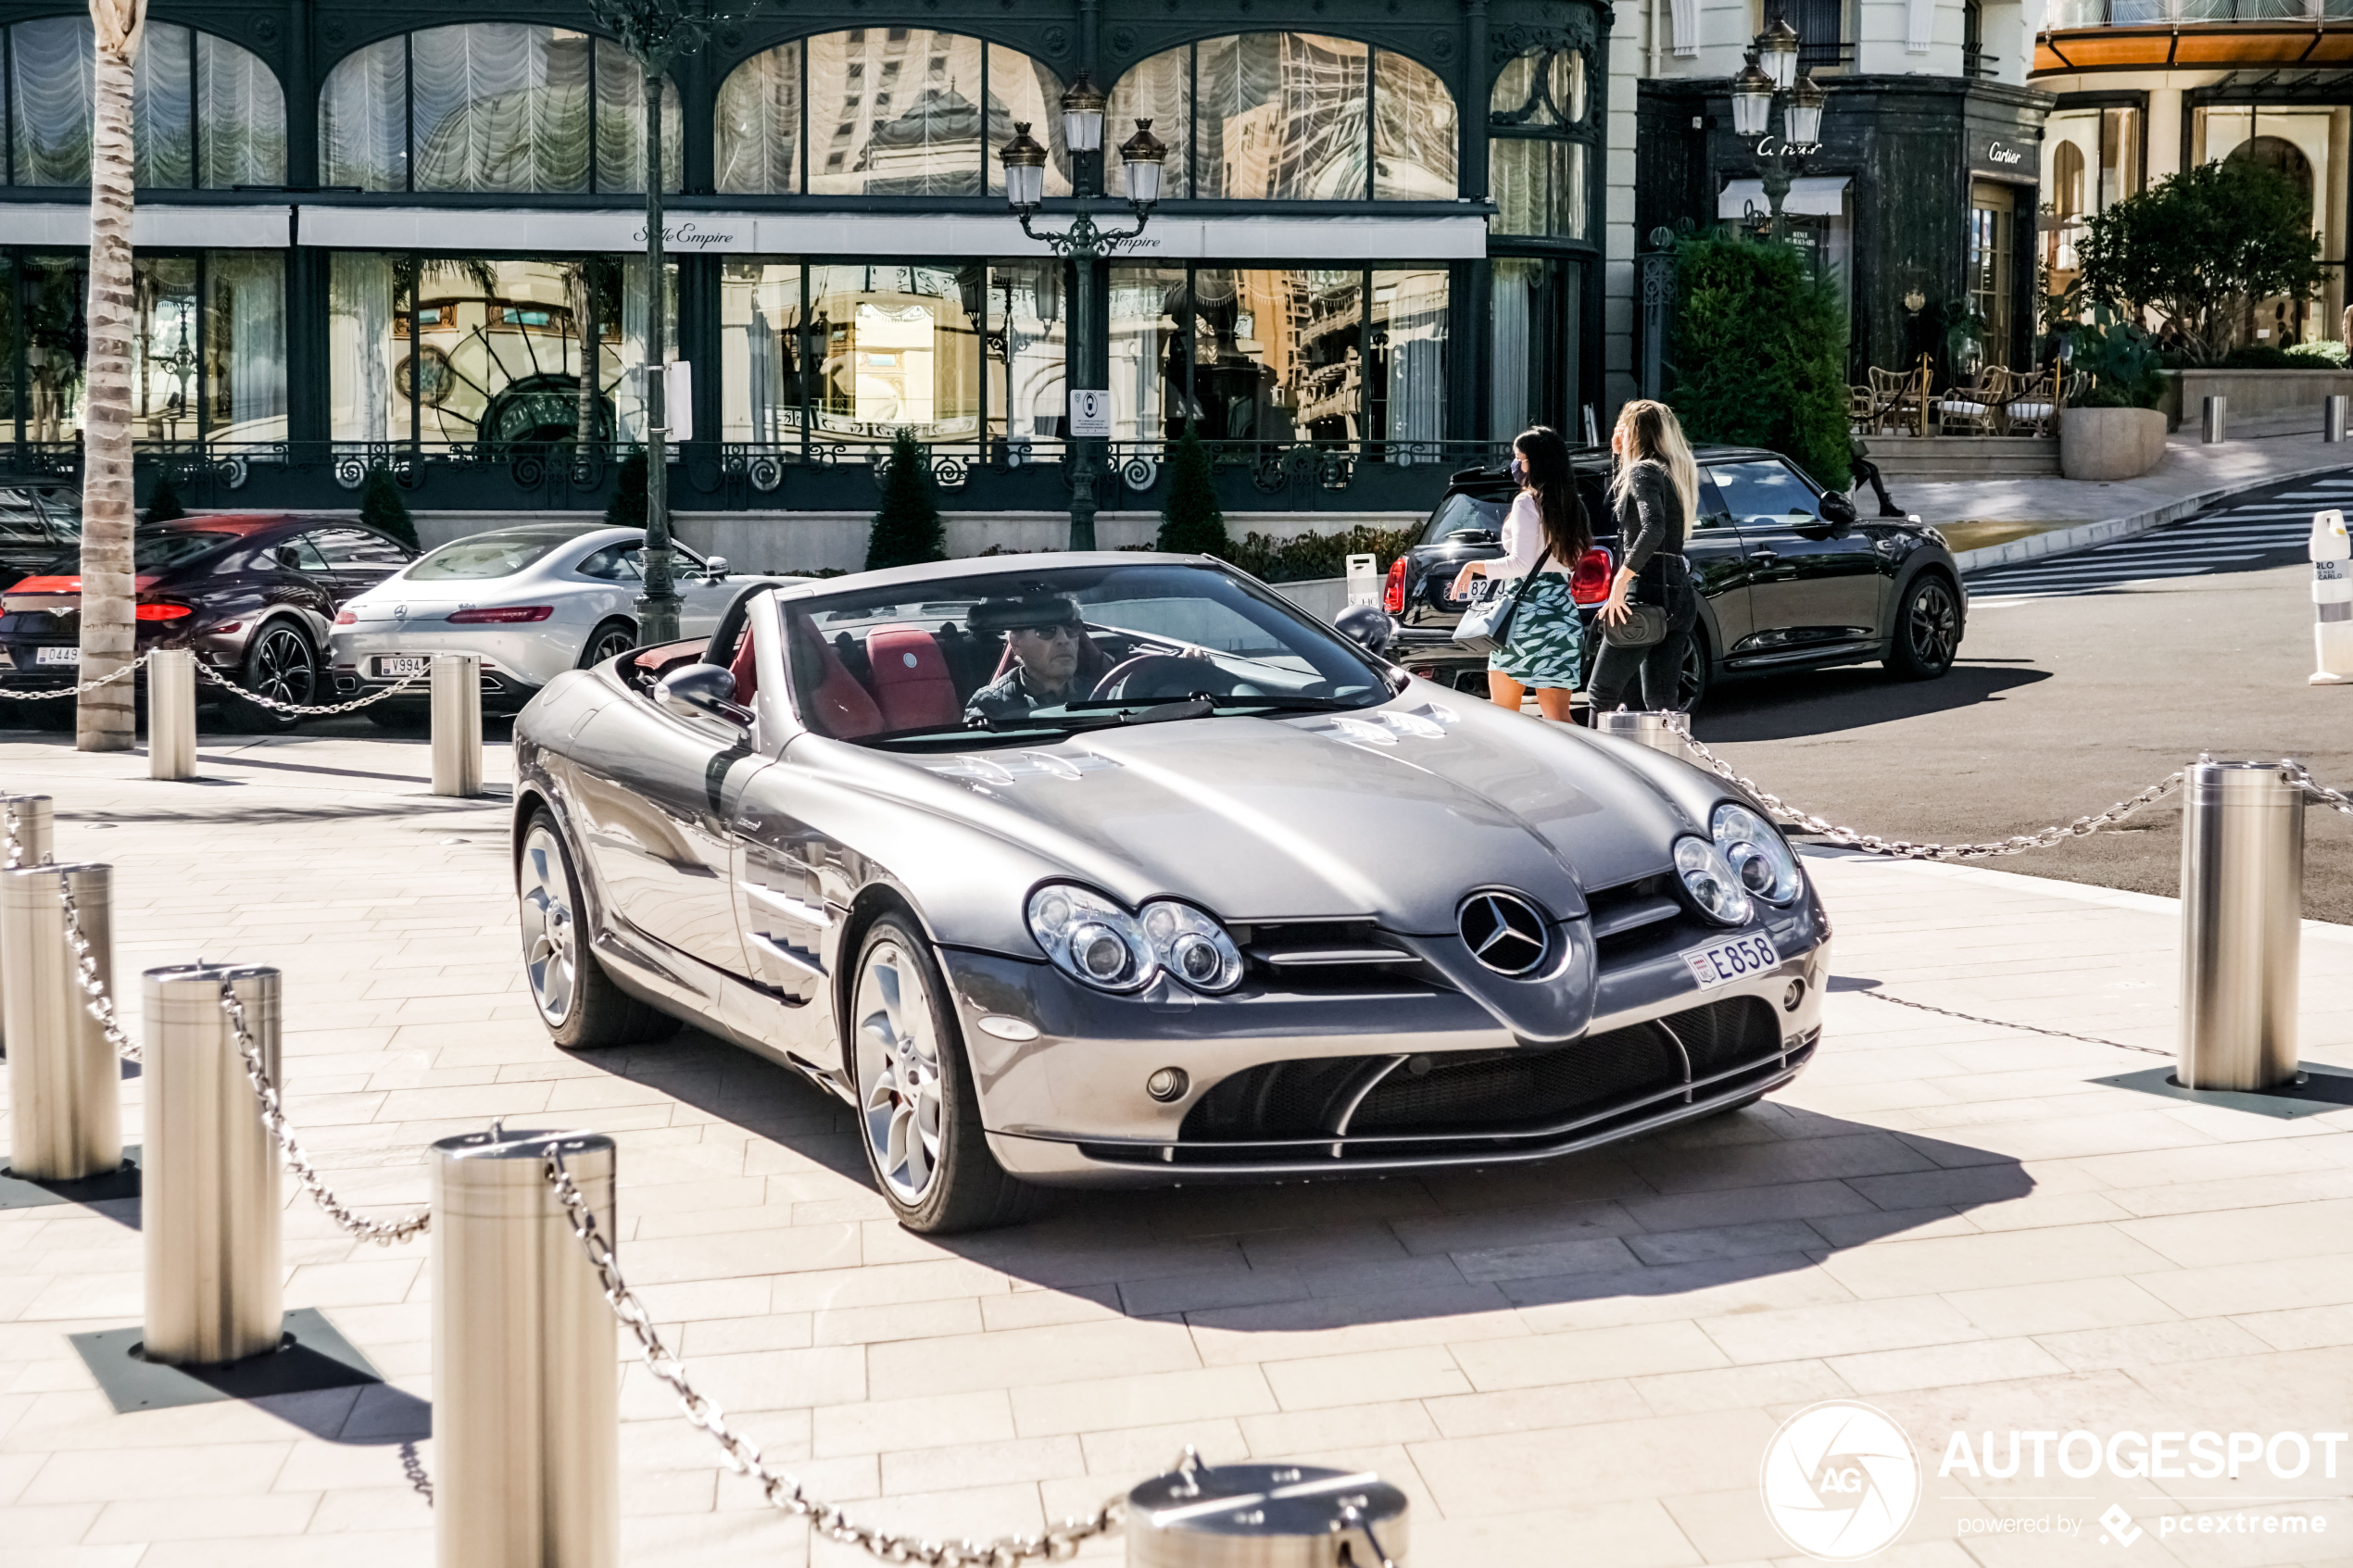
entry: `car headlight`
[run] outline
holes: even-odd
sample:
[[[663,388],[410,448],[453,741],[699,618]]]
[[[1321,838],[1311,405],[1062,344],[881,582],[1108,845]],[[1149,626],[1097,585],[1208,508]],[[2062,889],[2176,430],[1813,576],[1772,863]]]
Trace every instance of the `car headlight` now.
[[[1033,935],[1054,964],[1083,983],[1108,992],[1131,992],[1150,984],[1160,963],[1139,922],[1117,905],[1090,890],[1068,884],[1048,884],[1032,893],[1026,913]]]
[[[1713,842],[1694,836],[1679,837],[1674,847],[1675,869],[1685,890],[1705,916],[1732,927],[1745,924],[1751,916],[1753,903],[1721,852]]]
[[[1164,899],[1145,903],[1139,919],[1158,962],[1191,989],[1220,994],[1239,985],[1243,975],[1243,960],[1230,935],[1212,918],[1189,905]]]
[[[1739,885],[1749,894],[1776,905],[1790,905],[1803,890],[1803,878],[1795,857],[1779,832],[1755,811],[1729,801],[1716,808],[1711,822],[1714,840]]]

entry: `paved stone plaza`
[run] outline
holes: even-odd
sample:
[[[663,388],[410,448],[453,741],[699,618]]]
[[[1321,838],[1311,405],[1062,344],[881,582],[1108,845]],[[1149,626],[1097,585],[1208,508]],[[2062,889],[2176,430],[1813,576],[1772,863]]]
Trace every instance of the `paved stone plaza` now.
[[[2353,1562],[2353,1450],[2285,1481],[2258,1466],[2236,1482],[1938,1476],[1952,1432],[2346,1432],[2353,1416],[2353,930],[2307,928],[2303,1055],[2325,1091],[2298,1101],[2171,1091],[2175,919],[2171,902],[1998,872],[1817,858],[1839,971],[1820,1060],[1777,1099],[1690,1131],[1545,1166],[1420,1180],[1063,1198],[1027,1227],[936,1244],[900,1231],[871,1190],[843,1110],[783,1071],[691,1034],[659,1047],[569,1057],[549,1046],[522,987],[509,894],[505,801],[433,798],[422,744],[308,736],[205,744],[202,783],[149,783],[144,757],[87,758],[47,737],[0,744],[0,784],[57,797],[58,856],[116,865],[117,972],[132,997],[141,969],[199,956],[283,967],[289,1111],[339,1191],[375,1212],[420,1204],[429,1141],[487,1123],[599,1129],[619,1138],[623,1260],[704,1390],[815,1492],[898,1528],[983,1536],[1086,1510],[1195,1445],[1212,1459],[1286,1457],[1377,1468],[1413,1499],[1412,1568],[1733,1563],[1790,1557],[1758,1499],[1759,1462],[1779,1423],[1819,1399],[1868,1399],[1910,1433],[1927,1474],[1906,1540],[1873,1561],[1926,1568],[2106,1562],[2254,1565]],[[428,1242],[388,1249],[348,1244],[288,1183],[287,1307],[321,1309],[390,1381],[366,1389],[115,1415],[66,1336],[136,1324],[143,1311],[136,1203],[0,1211],[0,1562],[15,1568],[422,1567],[432,1560]],[[628,1564],[849,1562],[853,1555],[769,1512],[636,1363],[623,1373],[623,1505]],[[2179,1534],[2161,1514],[2320,1516],[2322,1534]],[[2128,1546],[2101,1544],[2110,1505],[2133,1516]]]

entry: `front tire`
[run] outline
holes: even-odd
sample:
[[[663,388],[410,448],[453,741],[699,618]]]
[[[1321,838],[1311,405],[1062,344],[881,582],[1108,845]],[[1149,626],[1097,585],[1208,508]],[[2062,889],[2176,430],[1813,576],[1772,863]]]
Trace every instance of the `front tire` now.
[[[291,621],[281,620],[262,625],[247,646],[237,682],[243,691],[281,703],[305,707],[319,704],[321,682],[318,657],[309,638]],[[230,726],[243,734],[271,734],[291,731],[302,719],[277,711],[235,693],[224,692],[221,696]]]
[[[1678,673],[1677,709],[1686,714],[1695,713],[1706,698],[1711,684],[1711,664],[1706,633],[1696,620],[1687,636],[1681,671]]]
[[[535,1006],[555,1044],[568,1051],[657,1041],[677,1030],[677,1021],[619,989],[595,955],[581,884],[568,849],[548,811],[535,810],[526,824],[517,868],[517,890],[526,978]]]
[[[988,1147],[968,1061],[948,998],[950,993],[928,940],[907,916],[891,912],[871,925],[861,946],[845,1049],[854,1075],[862,1137],[877,1187],[906,1229],[937,1236],[1012,1223],[1026,1212],[1032,1193],[1000,1166]]]
[[[1893,633],[1891,652],[1883,666],[1895,678],[1907,681],[1934,680],[1945,674],[1956,660],[1963,626],[1959,595],[1948,579],[1936,572],[1924,572],[1912,583],[1900,603]]]

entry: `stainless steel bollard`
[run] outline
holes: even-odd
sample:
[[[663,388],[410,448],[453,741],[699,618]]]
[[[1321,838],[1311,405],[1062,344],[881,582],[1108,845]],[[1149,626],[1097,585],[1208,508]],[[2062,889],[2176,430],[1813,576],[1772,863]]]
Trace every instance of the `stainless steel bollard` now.
[[[71,1181],[111,1173],[122,1164],[119,1060],[87,1007],[58,896],[59,878],[68,878],[100,979],[114,995],[110,910],[110,865],[87,863],[24,868],[0,872],[0,1007],[5,1007],[12,1119],[9,1169],[14,1175],[39,1181]]]
[[[145,1358],[172,1365],[225,1363],[275,1349],[283,1335],[282,1193],[278,1150],[261,1118],[260,1103],[220,1005],[220,984],[232,981],[266,1070],[276,1083],[280,1074],[281,975],[274,967],[197,965],[152,969],[144,972],[145,1094],[143,1217],[145,1260]]]
[[[2322,438],[2325,443],[2342,443],[2347,439],[2349,408],[2353,408],[2353,398],[2342,394],[2328,395],[2324,400]]]
[[[471,654],[434,654],[431,673],[432,792],[443,796],[473,797],[482,794],[482,762],[481,657]]]
[[[1690,719],[1687,713],[1669,711],[1633,711],[1622,709],[1596,714],[1594,727],[1598,732],[1612,734],[1689,760]]]
[[[148,742],[151,778],[160,780],[183,780],[195,775],[196,743],[195,653],[184,649],[157,650],[151,656],[147,679]]]
[[[543,1169],[546,1150],[554,1144],[609,1241],[614,1238],[614,1145],[597,1133],[500,1132],[447,1137],[435,1143],[432,1201],[436,1568],[613,1568],[618,1561],[618,1369],[615,1317]]]
[[[1126,1529],[1127,1568],[1377,1568],[1385,1562],[1404,1568],[1408,1545],[1408,1503],[1403,1492],[1371,1473],[1261,1463],[1202,1465],[1189,1449],[1180,1469],[1142,1482],[1129,1492]]]
[[[53,853],[53,815],[51,797],[35,795],[0,796],[0,805],[12,814],[19,865],[32,866],[47,860]],[[5,1051],[6,1038],[5,979],[0,979],[0,1051]]]
[[[2202,399],[2202,438],[2204,445],[2222,444],[2227,440],[2228,399],[2226,395],[2207,395]]]
[[[2182,986],[2178,1082],[2191,1089],[2263,1090],[2293,1081],[2297,1072],[2297,1010],[2305,795],[2285,767],[2256,761],[2201,761],[2187,769],[2182,864]]]

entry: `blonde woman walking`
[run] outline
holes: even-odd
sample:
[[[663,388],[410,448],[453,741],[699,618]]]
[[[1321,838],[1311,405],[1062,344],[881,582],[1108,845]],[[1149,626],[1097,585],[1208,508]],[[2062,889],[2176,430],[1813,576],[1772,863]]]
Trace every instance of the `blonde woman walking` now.
[[[1683,551],[1694,522],[1698,484],[1697,467],[1675,413],[1660,402],[1638,399],[1624,405],[1611,436],[1617,465],[1609,488],[1622,557],[1607,599],[1595,617],[1604,641],[1590,676],[1589,699],[1595,713],[1614,710],[1638,694],[1642,709],[1662,712],[1680,708],[1679,686],[1692,627],[1697,618],[1698,597]],[[1636,603],[1665,611],[1666,634],[1645,647],[1609,643],[1607,628],[1629,624]]]
[[[1501,528],[1502,558],[1467,562],[1449,590],[1456,600],[1466,597],[1475,577],[1519,580],[1537,573],[1513,615],[1508,644],[1490,656],[1489,687],[1491,701],[1516,713],[1528,690],[1534,690],[1543,718],[1572,723],[1572,698],[1580,666],[1583,633],[1571,589],[1571,574],[1592,543],[1591,524],[1575,492],[1567,439],[1550,427],[1534,427],[1516,438],[1510,473],[1521,487]]]

